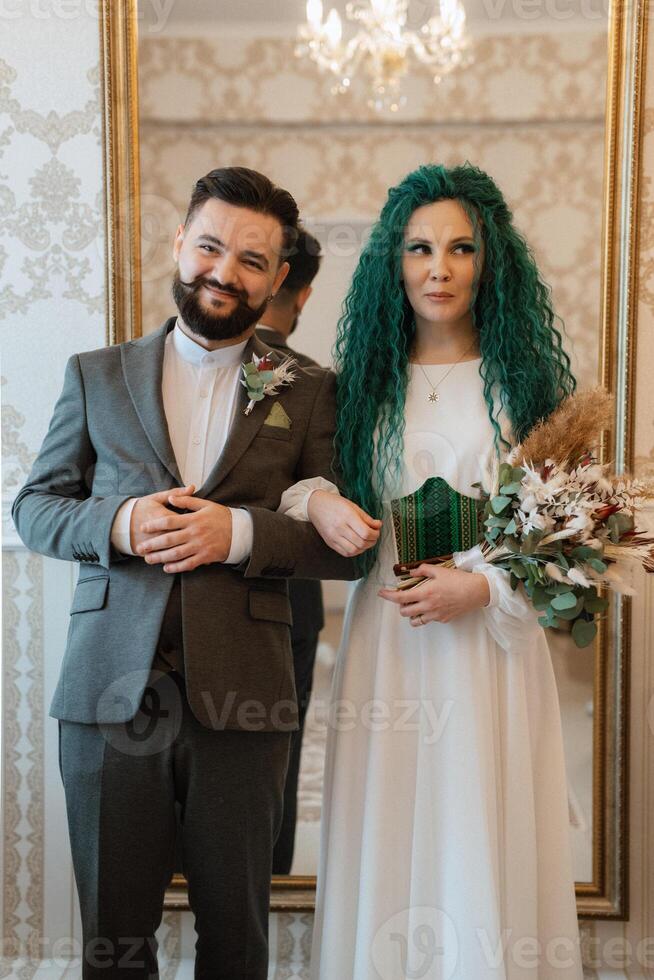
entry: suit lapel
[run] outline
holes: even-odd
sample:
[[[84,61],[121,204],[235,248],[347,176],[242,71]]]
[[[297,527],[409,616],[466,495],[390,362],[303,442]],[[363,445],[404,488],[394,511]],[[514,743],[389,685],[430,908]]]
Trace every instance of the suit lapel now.
[[[223,452],[208,475],[203,485],[197,492],[199,496],[206,497],[216,486],[222,482],[246,451],[264,423],[277,396],[267,396],[261,402],[257,402],[249,415],[243,414],[248,402],[247,390],[239,381],[234,415],[228,437]],[[279,353],[273,350],[260,340],[257,336],[253,334],[244,350],[243,355],[243,363],[249,362],[255,353],[259,358],[267,354],[276,364],[282,360]],[[280,388],[279,395],[283,392],[285,388]]]
[[[286,355],[290,354],[290,348],[284,335],[266,326],[261,326],[257,328],[257,337],[267,345],[275,349],[282,350]]]
[[[162,463],[169,471],[179,486],[183,483],[175,457],[170,438],[164,410],[162,392],[162,378],[165,343],[167,335],[174,326],[176,318],[172,317],[159,330],[137,341],[121,346],[121,354],[123,373],[129,393],[142,426],[152,446]]]

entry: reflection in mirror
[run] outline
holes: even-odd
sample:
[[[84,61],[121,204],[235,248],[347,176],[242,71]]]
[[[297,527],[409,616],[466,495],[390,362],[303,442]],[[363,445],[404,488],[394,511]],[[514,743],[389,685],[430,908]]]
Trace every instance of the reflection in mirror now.
[[[347,94],[333,94],[334,77],[322,74],[309,58],[296,55],[296,35],[307,14],[297,0],[258,0],[242,5],[220,0],[176,0],[164,19],[145,1],[139,5],[139,79],[143,289],[143,332],[152,331],[171,315],[172,239],[196,177],[217,166],[242,165],[261,171],[294,194],[308,230],[320,241],[324,258],[291,343],[297,350],[328,365],[341,305],[364,239],[391,186],[421,163],[472,161],[496,179],[533,251],[566,329],[573,371],[581,387],[595,385],[601,356],[600,281],[607,48],[607,16],[600,3],[558,5],[551,0],[464,0],[469,60],[434,85],[434,67],[412,58],[401,81],[402,106],[375,108],[369,76],[362,70],[353,73]],[[593,777],[595,648],[578,650],[566,633],[548,631],[562,714],[567,773],[570,832],[576,881],[589,882],[593,877]],[[310,876],[316,873],[328,698],[341,627],[346,588],[331,582],[324,586],[326,617],[318,648],[301,762],[293,875]],[[407,27],[418,31],[434,12],[434,4],[423,0],[408,5]],[[336,4],[346,32],[352,30],[340,0]]]

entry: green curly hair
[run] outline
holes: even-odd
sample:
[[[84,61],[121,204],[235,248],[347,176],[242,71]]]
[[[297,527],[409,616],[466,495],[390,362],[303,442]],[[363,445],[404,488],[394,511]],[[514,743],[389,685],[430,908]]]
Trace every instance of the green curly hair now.
[[[414,171],[393,188],[364,247],[343,306],[334,351],[337,376],[337,422],[335,446],[341,469],[344,493],[374,517],[381,518],[381,489],[389,473],[399,474],[402,451],[409,356],[415,333],[414,314],[400,280],[404,229],[416,208],[444,199],[457,199],[470,219],[477,245],[483,236],[485,251],[484,267],[477,269],[472,310],[473,326],[478,332],[484,396],[495,435],[494,444],[498,454],[500,440],[508,448],[494,413],[493,386],[499,385],[500,399],[496,417],[504,407],[516,438],[521,441],[539,420],[549,415],[577,386],[562,341],[551,302],[551,289],[541,278],[530,247],[512,222],[512,215],[497,185],[488,174],[467,162],[461,166],[425,165]],[[365,554],[372,559],[375,548]],[[375,429],[380,429],[375,447]]]

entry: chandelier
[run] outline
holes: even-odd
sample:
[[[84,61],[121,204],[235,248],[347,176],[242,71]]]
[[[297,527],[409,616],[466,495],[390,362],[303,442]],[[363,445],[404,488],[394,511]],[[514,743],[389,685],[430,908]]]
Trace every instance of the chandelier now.
[[[439,0],[440,13],[433,15],[418,31],[406,28],[408,0],[355,0],[346,5],[346,19],[360,26],[349,40],[343,39],[343,23],[337,10],[332,8],[324,19],[322,0],[307,0],[306,9],[307,22],[299,27],[296,57],[309,57],[324,71],[330,71],[338,80],[331,90],[334,94],[347,92],[356,73],[363,70],[370,78],[373,93],[367,104],[378,110],[387,109],[397,112],[406,101],[406,97],[400,94],[401,80],[409,71],[411,57],[434,70],[433,80],[437,85],[444,76],[457,67],[463,67],[470,62],[465,31],[465,11],[461,0]]]

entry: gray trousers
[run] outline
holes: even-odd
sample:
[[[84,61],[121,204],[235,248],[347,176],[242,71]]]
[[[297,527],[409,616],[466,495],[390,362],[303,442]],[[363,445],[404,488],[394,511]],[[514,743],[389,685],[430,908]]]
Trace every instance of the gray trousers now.
[[[161,921],[163,900],[173,872],[177,802],[181,818],[181,853],[197,935],[195,980],[263,980],[267,977],[269,896],[273,846],[281,825],[284,787],[289,751],[290,733],[207,729],[198,723],[186,700],[183,677],[176,673],[156,673],[144,693],[138,714],[127,724],[96,725],[59,721],[59,764],[65,791],[70,840],[81,911],[84,953],[83,978],[158,978],[156,931]]]

